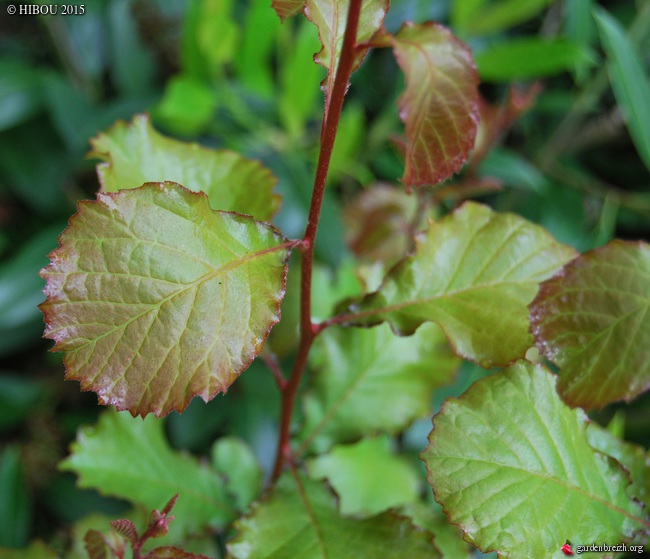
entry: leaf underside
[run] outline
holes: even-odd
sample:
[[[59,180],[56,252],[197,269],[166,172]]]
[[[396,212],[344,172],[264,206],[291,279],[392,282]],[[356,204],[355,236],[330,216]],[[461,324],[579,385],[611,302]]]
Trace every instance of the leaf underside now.
[[[93,150],[90,155],[103,160],[97,167],[97,173],[103,191],[110,192],[139,187],[146,182],[172,181],[180,184],[193,191],[202,191],[208,194],[211,207],[216,210],[233,211],[254,216],[257,220],[268,221],[277,213],[280,206],[280,196],[272,192],[277,180],[270,170],[257,161],[248,159],[232,151],[207,148],[195,143],[182,142],[163,136],[153,128],[147,115],[138,115],[129,123],[119,121],[112,127],[91,140]]]
[[[384,559],[435,559],[440,556],[433,546],[431,534],[413,528],[409,520],[387,513],[363,520],[350,519],[341,517],[337,510],[336,500],[324,484],[312,481],[297,473],[291,472],[281,476],[269,497],[254,505],[250,514],[235,524],[239,534],[228,544],[229,557],[236,559],[282,559],[298,557],[305,559],[357,559],[361,557],[380,557]]]
[[[383,32],[371,39],[374,46],[392,46],[399,65],[405,74],[406,90],[399,100],[400,117],[405,124],[406,148],[406,166],[402,181],[408,188],[436,184],[450,177],[461,169],[474,145],[479,119],[478,90],[478,76],[469,48],[442,26],[432,23],[417,25],[405,23],[395,36]]]
[[[571,248],[559,243],[543,228],[513,214],[499,214],[482,205],[469,202],[438,222],[433,222],[428,231],[417,236],[415,254],[408,257],[389,272],[378,292],[369,295],[350,307],[350,323],[372,325],[387,320],[398,335],[410,335],[425,321],[434,321],[442,327],[458,355],[486,367],[507,364],[523,356],[534,342],[529,330],[528,305],[534,298],[540,282],[551,276],[577,253]]]
[[[288,252],[281,236],[271,227],[246,216],[210,210],[206,194],[194,193],[174,183],[149,183],[138,189],[98,195],[98,201],[82,202],[60,239],[60,247],[50,254],[51,264],[43,270],[47,299],[41,306],[47,325],[44,337],[56,340],[53,350],[65,352],[66,378],[80,381],[82,389],[96,391],[100,402],[143,416],[150,412],[160,417],[175,409],[181,412],[195,395],[207,400],[226,390],[260,351],[272,325],[279,321],[279,306],[284,293]]]
[[[433,422],[434,428],[429,437],[430,444],[421,456],[427,466],[428,480],[451,522],[461,527],[467,540],[485,551],[498,551],[501,557],[563,557],[560,550],[566,539],[576,542],[627,542],[642,528],[641,507],[627,496],[628,478],[620,463],[592,449],[586,436],[587,418],[580,410],[571,410],[559,398],[555,389],[555,376],[542,367],[520,361],[502,372],[478,381],[460,398],[447,400]]]
[[[537,296],[530,306],[531,326],[539,349],[546,357],[560,367],[558,390],[563,399],[571,405],[586,408],[600,407],[618,400],[629,401],[650,387],[650,256],[650,245],[642,242],[626,242],[618,240],[584,254],[566,266],[555,276],[542,284]]]
[[[287,18],[294,16],[299,13],[302,9],[305,3],[305,0],[272,0],[272,6],[283,23]]]

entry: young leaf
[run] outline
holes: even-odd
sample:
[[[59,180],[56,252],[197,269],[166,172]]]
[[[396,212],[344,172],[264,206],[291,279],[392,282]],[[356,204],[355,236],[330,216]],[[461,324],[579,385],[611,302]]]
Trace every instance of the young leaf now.
[[[408,520],[388,513],[363,520],[346,519],[339,516],[335,498],[322,483],[312,481],[297,473],[288,473],[280,478],[269,497],[255,505],[251,515],[235,523],[239,533],[227,546],[231,557],[235,559],[285,559],[289,557],[352,559],[380,557],[384,559],[435,559],[440,557],[431,542],[432,536],[426,532],[414,529]]]
[[[327,71],[327,77],[322,85],[326,95],[325,107],[328,108],[328,101],[336,75],[345,32],[349,8],[350,0],[307,0],[305,14],[317,27],[319,31],[319,37],[323,47],[314,57],[314,61],[324,67]],[[357,33],[356,44],[366,43],[381,27],[389,7],[389,0],[363,0]],[[368,51],[368,47],[355,49],[355,61],[353,67],[353,71],[358,68]]]
[[[65,351],[66,378],[81,381],[82,389],[97,391],[100,403],[114,405],[121,410],[127,409],[134,415],[165,415],[174,409],[182,411],[197,394],[206,400],[227,389],[260,351],[272,325],[279,321],[279,307],[284,291],[288,251],[279,234],[271,226],[254,221],[251,217],[210,210],[206,194],[194,193],[174,183],[150,183],[138,189],[98,195],[98,201],[82,202],[60,239],[60,247],[51,253],[51,264],[41,272],[46,281],[47,300],[41,305],[47,324],[45,337],[56,340],[54,351]]]
[[[475,66],[468,48],[445,28],[433,23],[418,25],[407,23],[394,36],[384,32],[374,37],[370,43],[374,46],[392,46],[398,62],[406,76],[406,89],[399,101],[400,116],[405,124],[406,144],[406,167],[402,182],[408,187],[414,187],[437,184],[460,170],[474,144],[479,120],[478,93],[478,79]]]
[[[194,191],[202,191],[208,194],[212,208],[252,215],[258,220],[269,221],[280,207],[280,196],[271,192],[277,181],[272,172],[256,161],[247,159],[234,152],[207,148],[194,143],[187,143],[168,138],[160,134],[152,127],[147,115],[137,115],[129,124],[119,121],[111,128],[90,140],[94,150],[89,155],[104,160],[96,167],[102,190],[108,192],[136,188],[147,182],[168,181],[177,182]]]
[[[165,439],[162,422],[150,416],[142,421],[127,414],[108,411],[103,414],[95,427],[88,427],[80,430],[76,442],[71,445],[72,454],[59,465],[62,470],[76,472],[79,476],[79,485],[83,488],[95,488],[103,494],[128,500],[149,510],[161,507],[174,493],[179,493],[180,497],[174,509],[175,520],[170,525],[170,533],[177,539],[191,533],[200,533],[206,526],[219,527],[234,519],[235,511],[229,501],[222,481],[215,470],[191,457],[173,451]]]
[[[420,474],[405,458],[395,455],[391,449],[391,441],[387,435],[370,439],[365,439],[353,445],[341,445],[334,447],[329,454],[319,456],[308,463],[309,476],[313,479],[327,479],[340,498],[339,507],[341,514],[353,516],[360,515],[369,516],[409,503],[417,501],[420,490]]]
[[[486,368],[498,364],[506,364],[524,355],[534,341],[528,330],[528,305],[536,294],[539,282],[549,277],[576,254],[573,249],[554,240],[546,230],[514,214],[497,214],[487,207],[474,203],[465,203],[462,207],[431,226],[428,231],[416,237],[416,251],[390,271],[378,292],[368,295],[352,308],[351,321],[371,325],[388,319],[397,335],[410,335],[425,321],[436,321],[444,330],[458,355],[473,361]]]
[[[89,530],[84,538],[85,542],[85,548],[88,555],[89,559],[106,559],[106,542],[102,533],[96,530]]]
[[[467,540],[485,551],[497,551],[502,557],[561,557],[559,551],[566,539],[583,542],[625,542],[650,526],[642,517],[642,508],[626,495],[629,480],[619,463],[592,449],[586,436],[587,418],[580,410],[572,410],[562,403],[555,390],[555,376],[542,367],[521,361],[502,372],[478,381],[460,398],[447,400],[433,422],[434,428],[429,437],[430,444],[421,456],[427,466],[428,480],[451,522],[462,527]]]
[[[650,86],[648,82],[649,77],[635,48],[627,36],[620,23],[604,10],[596,7],[594,13],[601,37],[601,41],[609,59],[607,66],[613,91],[625,118],[625,121],[638,153],[648,169],[650,169],[650,129],[647,124],[650,120]]]
[[[283,23],[286,19],[295,15],[301,11],[305,3],[305,0],[272,0],[272,6]]]
[[[303,447],[324,451],[337,441],[346,442],[355,440],[370,432],[379,430],[394,433],[401,431],[415,419],[426,415],[430,410],[431,393],[437,387],[450,383],[459,362],[452,354],[439,327],[429,323],[410,338],[395,337],[386,326],[370,329],[332,327],[321,334],[316,341],[313,364],[316,369],[311,392],[305,397],[305,423],[300,435]]]
[[[139,538],[137,530],[133,522],[127,519],[118,519],[110,522],[111,527],[127,539],[131,544],[135,544]]]
[[[650,360],[648,352],[650,345],[650,245],[642,242],[613,241],[609,244],[586,253],[567,265],[561,272],[541,285],[538,295],[530,306],[531,325],[539,350],[550,360],[560,366],[558,389],[563,399],[572,406],[599,407],[621,399],[629,401],[650,387]]]
[[[145,556],[144,559],[211,559],[205,555],[192,553],[175,547],[167,546],[154,549]]]

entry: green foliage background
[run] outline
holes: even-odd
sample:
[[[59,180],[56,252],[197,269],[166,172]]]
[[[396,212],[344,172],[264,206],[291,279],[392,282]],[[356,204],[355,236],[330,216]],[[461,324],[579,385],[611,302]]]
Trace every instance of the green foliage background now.
[[[120,119],[130,120],[137,112],[149,112],[156,127],[171,136],[234,150],[264,162],[278,177],[283,203],[275,222],[289,238],[302,235],[317,151],[324,71],[310,59],[319,47],[315,28],[300,18],[281,24],[266,0],[92,0],[83,16],[9,16],[2,5],[0,22],[0,547],[21,549],[37,537],[59,550],[74,546],[68,557],[81,557],[79,533],[129,509],[127,504],[75,486],[75,475],[57,468],[81,425],[96,423],[99,412],[94,395],[79,392],[77,383],[64,383],[60,354],[46,353],[51,344],[42,340],[43,322],[36,305],[42,301],[43,281],[38,276],[78,200],[93,197],[98,187],[93,160],[86,159],[88,140]],[[506,104],[511,84],[523,89],[539,78],[542,88],[528,111],[493,138],[486,138],[486,155],[471,162],[437,209],[442,213],[467,196],[487,202],[496,209],[515,212],[546,227],[557,239],[582,251],[602,245],[614,237],[650,240],[650,120],[642,98],[647,87],[650,44],[650,6],[647,2],[578,0],[517,2],[477,0],[393,0],[386,26],[395,31],[404,19],[445,23],[474,49],[485,98],[493,104]],[[389,52],[373,52],[354,77],[341,122],[317,245],[319,264],[316,310],[357,289],[345,268],[350,252],[344,238],[343,212],[360,188],[375,181],[397,182],[404,165],[388,138],[401,130],[395,105],[402,79]],[[225,396],[208,404],[195,400],[183,415],[171,414],[163,424],[172,447],[207,456],[215,438],[227,433],[246,440],[265,469],[273,462],[278,404],[272,377],[256,362]],[[592,416],[629,440],[650,446],[649,398],[643,395],[629,406],[610,406]],[[464,363],[454,385],[437,391],[432,404],[435,410],[446,396],[459,394],[484,371]],[[642,63],[616,58],[616,32],[611,30],[611,16],[625,29]],[[420,452],[431,424],[428,420],[415,423],[405,436],[405,447]],[[270,341],[282,357],[293,351],[280,325]],[[224,542],[197,541],[194,549],[216,554]],[[636,73],[640,86],[620,87],[627,73]],[[29,557],[0,550],[0,557]],[[336,294],[332,295],[331,277],[338,278]]]

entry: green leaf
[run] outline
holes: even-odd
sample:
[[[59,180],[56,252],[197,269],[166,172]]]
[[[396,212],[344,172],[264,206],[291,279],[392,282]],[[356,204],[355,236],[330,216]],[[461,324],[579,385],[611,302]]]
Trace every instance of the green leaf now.
[[[41,306],[47,325],[45,336],[56,341],[53,351],[65,351],[66,378],[80,380],[83,389],[96,391],[100,402],[128,410],[134,415],[164,415],[175,409],[181,412],[197,394],[207,401],[230,386],[261,349],[272,325],[279,321],[279,306],[284,293],[288,244],[281,244],[283,238],[270,226],[241,215],[210,210],[206,194],[192,192],[174,183],[149,183],[138,189],[98,195],[98,201],[82,202],[60,239],[60,247],[50,254],[51,264],[41,272],[46,281],[47,300]]]
[[[327,77],[322,85],[326,95],[325,107],[327,112],[329,96],[332,90],[342,49],[344,34],[346,29],[350,0],[307,0],[305,11],[307,18],[314,23],[318,29],[322,48],[314,57],[314,61],[324,67],[327,71]],[[362,4],[356,38],[356,43],[360,45],[370,40],[373,35],[380,29],[389,7],[389,0],[362,0]],[[355,48],[353,71],[358,68],[367,53],[368,48]]]
[[[373,46],[393,46],[397,60],[405,75],[407,88],[399,101],[400,117],[405,124],[406,144],[406,167],[402,181],[408,187],[438,184],[460,170],[474,145],[479,120],[478,99],[478,79],[474,63],[468,47],[452,35],[446,28],[432,23],[417,25],[406,23],[395,36],[385,33],[373,38]]]
[[[427,466],[428,480],[451,522],[462,527],[466,539],[484,551],[497,551],[502,557],[564,557],[560,550],[566,539],[576,542],[629,542],[638,530],[645,531],[650,525],[643,520],[641,507],[626,495],[628,480],[620,464],[591,448],[586,434],[587,418],[580,410],[572,410],[562,403],[555,390],[555,376],[542,367],[520,361],[502,372],[478,381],[462,397],[447,400],[433,422],[434,427],[429,437],[430,444],[421,456]]]
[[[251,448],[242,440],[236,437],[223,437],[216,441],[212,449],[212,460],[214,467],[226,481],[227,490],[232,496],[238,510],[244,512],[248,507],[262,492],[263,472]]]
[[[29,537],[29,532],[32,518],[32,503],[25,483],[22,462],[19,448],[15,446],[7,446],[0,454],[0,494],[2,498],[0,502],[0,546],[19,547],[26,545]]]
[[[42,83],[42,70],[34,68],[19,59],[7,58],[0,58],[0,131],[8,129],[20,124],[31,117],[40,110],[43,104]]]
[[[0,548],[0,559],[60,559],[60,557],[57,553],[40,541],[33,541],[26,549],[4,549]]]
[[[450,383],[459,362],[452,354],[439,328],[429,323],[411,337],[401,338],[394,336],[387,326],[371,329],[332,327],[323,332],[315,342],[312,363],[316,370],[310,392],[305,397],[305,423],[300,436],[303,448],[314,448],[322,452],[334,443],[353,441],[373,431],[401,432],[415,419],[429,413],[431,394],[435,388]]]
[[[221,527],[233,519],[236,513],[227,496],[224,484],[215,470],[190,456],[173,451],[164,437],[162,422],[151,416],[143,420],[110,410],[102,414],[97,425],[80,429],[76,440],[71,447],[72,454],[59,464],[63,471],[72,471],[78,474],[80,487],[97,489],[103,494],[125,499],[148,510],[161,509],[173,495],[181,494],[174,509],[175,520],[170,524],[170,537],[179,539],[190,533],[200,533],[207,527]]]
[[[616,459],[627,469],[632,483],[627,492],[644,503],[646,507],[650,506],[650,454],[642,447],[622,440],[606,429],[593,422],[588,425],[587,434],[590,445],[595,449]]]
[[[309,480],[297,473],[288,473],[279,479],[271,494],[264,500],[256,504],[251,514],[236,523],[238,534],[228,545],[229,557],[236,559],[284,559],[288,558],[315,559],[335,558],[342,559],[376,558],[389,559],[435,559],[439,556],[431,542],[432,536],[426,532],[414,529],[408,520],[389,513],[363,520],[347,519],[339,516],[335,498],[323,484]]]
[[[481,79],[485,81],[507,82],[515,80],[530,80],[549,76],[573,69],[592,60],[589,51],[572,42],[562,38],[556,39],[529,37],[500,43],[483,51],[475,56],[476,63]]]
[[[553,0],[528,0],[524,3],[519,0],[499,0],[488,3],[480,10],[475,13],[468,27],[470,32],[475,35],[482,34],[496,33],[532,19],[543,11]]]
[[[524,355],[534,341],[528,330],[528,305],[536,294],[539,282],[549,277],[576,254],[573,249],[557,242],[541,227],[513,214],[499,214],[480,204],[466,202],[462,207],[431,226],[429,230],[417,236],[415,254],[408,257],[390,271],[378,292],[369,295],[351,307],[350,322],[373,325],[388,319],[397,335],[411,335],[423,322],[432,321],[440,325],[453,345],[457,354],[486,368],[498,364],[506,364]]]
[[[650,344],[650,245],[642,242],[626,242],[617,240],[584,254],[569,264],[558,274],[541,285],[538,295],[530,306],[531,326],[538,348],[550,360],[560,366],[559,393],[569,405],[588,408],[599,407],[621,399],[629,401],[650,387],[650,362],[648,351]]]
[[[247,159],[234,152],[207,148],[194,143],[186,143],[168,138],[155,131],[146,115],[138,115],[129,123],[119,122],[90,141],[93,147],[91,155],[106,161],[98,165],[98,175],[103,190],[109,192],[138,187],[146,182],[169,181],[177,182],[194,191],[202,191],[208,194],[212,208],[252,215],[257,219],[268,222],[279,209],[280,197],[271,192],[277,181],[270,171],[257,161]]]
[[[487,1],[488,0],[453,0],[451,10],[451,27],[462,35],[467,34],[467,30],[471,28],[472,23],[476,20]]]
[[[208,86],[195,77],[184,74],[179,74],[170,78],[165,87],[164,95],[157,106],[153,110],[153,115],[156,122],[166,128],[178,134],[186,136],[196,136],[204,132],[212,120],[215,112],[216,104],[215,94]]]
[[[348,516],[364,515],[369,516],[409,503],[417,501],[420,490],[420,474],[404,457],[396,456],[391,449],[391,441],[387,435],[363,440],[356,444],[335,446],[329,454],[322,455],[308,462],[309,475],[313,479],[327,479],[339,497],[339,509],[342,514]]]
[[[280,19],[284,22],[288,18],[293,16],[300,12],[305,4],[305,0],[272,0],[272,6],[275,11]]]
[[[594,8],[594,16],[598,25],[602,43],[609,60],[607,65],[614,94],[624,116],[627,127],[638,152],[646,166],[650,171],[650,128],[648,124],[650,120],[650,90],[649,77],[634,46],[619,23],[603,9]]]

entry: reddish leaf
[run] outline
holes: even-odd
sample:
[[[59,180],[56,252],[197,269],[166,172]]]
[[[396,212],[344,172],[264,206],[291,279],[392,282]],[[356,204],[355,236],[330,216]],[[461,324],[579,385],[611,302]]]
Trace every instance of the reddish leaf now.
[[[272,325],[279,321],[279,306],[284,293],[288,244],[282,244],[282,237],[270,226],[241,215],[211,210],[205,194],[192,192],[174,183],[150,183],[140,188],[99,195],[98,201],[83,202],[60,238],[61,246],[50,254],[52,263],[41,273],[46,280],[47,301],[41,305],[48,325],[44,336],[57,341],[54,350],[65,352],[67,378],[81,381],[82,389],[96,391],[101,403],[114,405],[121,410],[127,409],[134,415],[165,415],[174,409],[182,411],[196,394],[207,401],[230,386],[261,349]]]
[[[154,549],[145,556],[144,559],[211,559],[208,557],[200,554],[196,554],[174,547],[167,546]]]
[[[88,554],[89,559],[106,559],[106,542],[102,533],[96,530],[89,530],[84,537],[85,548]]]
[[[315,56],[314,60],[328,71],[327,77],[321,85],[326,93],[326,108],[328,104],[329,94],[332,90],[341,52],[346,26],[350,0],[307,0],[305,14],[317,27],[319,31],[319,37],[323,47]],[[361,9],[356,41],[359,44],[367,42],[381,27],[389,6],[389,0],[364,0]],[[368,51],[368,47],[355,49],[355,61],[353,67],[353,71],[358,68]]]
[[[398,62],[406,76],[406,90],[399,100],[400,117],[405,122],[406,146],[406,168],[402,181],[408,187],[434,185],[448,178],[461,169],[474,145],[479,120],[478,85],[477,72],[468,47],[455,37],[444,27],[431,23],[420,25],[406,23],[395,36],[383,32],[374,37],[371,42],[376,46],[392,46]]]
[[[300,12],[305,4],[305,0],[272,0],[272,6],[283,23],[287,18],[288,18],[293,16]]]
[[[118,519],[110,522],[110,523],[114,530],[115,530],[123,536],[130,542],[134,544],[138,541],[139,537],[136,529],[132,521],[125,519]]]
[[[541,352],[561,368],[557,391],[568,404],[585,408],[601,407],[612,402],[624,399],[628,401],[650,387],[650,277],[650,244],[614,241],[607,245],[586,253],[568,264],[555,276],[541,284],[538,295],[530,306],[531,329]]]

